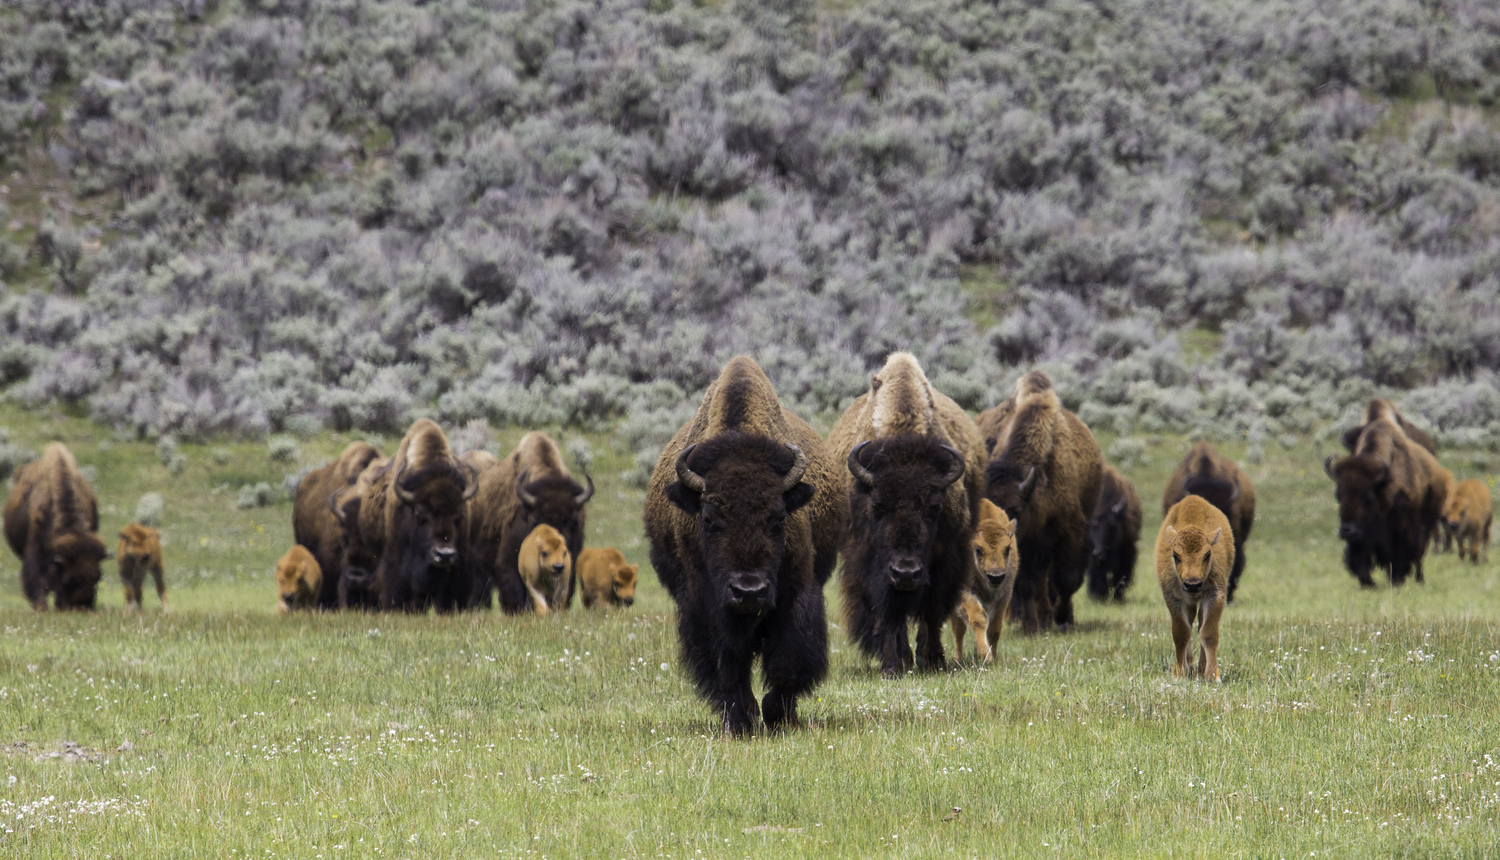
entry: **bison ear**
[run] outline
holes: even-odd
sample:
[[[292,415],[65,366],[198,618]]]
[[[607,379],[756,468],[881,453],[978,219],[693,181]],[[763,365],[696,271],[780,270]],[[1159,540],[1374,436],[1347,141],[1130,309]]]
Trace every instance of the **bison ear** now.
[[[1209,538],[1208,543],[1210,547],[1215,546],[1224,528],[1221,525]]]
[[[1014,537],[1016,529],[1016,522],[1012,520],[1007,523],[1006,530],[1006,535],[1009,537]]]
[[[1375,486],[1378,488],[1383,488],[1391,482],[1391,473],[1388,465],[1382,464],[1380,470],[1375,479]]]
[[[1169,525],[1165,528],[1165,533],[1168,539],[1172,541],[1176,541],[1178,537],[1178,531],[1173,527]]]
[[[800,482],[782,494],[786,511],[788,515],[805,506],[811,501],[815,493],[814,487],[805,482]]]
[[[701,493],[687,488],[680,482],[672,482],[665,487],[665,495],[672,504],[691,516],[698,516],[701,510]]]

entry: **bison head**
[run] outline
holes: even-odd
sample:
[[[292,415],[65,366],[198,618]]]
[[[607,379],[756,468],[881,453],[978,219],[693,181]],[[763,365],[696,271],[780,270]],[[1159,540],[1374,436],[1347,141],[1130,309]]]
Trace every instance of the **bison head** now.
[[[1008,577],[1013,579],[1019,567],[1019,555],[1015,537],[1015,524],[1001,509],[988,499],[981,499],[980,512],[973,539],[976,567],[992,587],[1002,587]]]
[[[340,524],[342,575],[356,582],[372,582],[378,562],[375,552],[365,543],[359,524],[362,498],[353,492],[345,494],[341,492],[332,496],[329,504]]]
[[[755,615],[775,606],[786,537],[786,518],[812,500],[815,488],[800,480],[808,467],[807,457],[799,448],[759,436],[730,432],[684,449],[676,458],[675,469],[678,480],[665,487],[666,498],[674,505],[697,520],[699,540],[710,586],[718,590],[724,607],[737,614]]]
[[[584,506],[594,495],[594,484],[591,477],[585,472],[587,487],[581,486],[568,476],[553,473],[534,480],[528,480],[528,474],[524,472],[517,478],[516,493],[521,505],[520,516],[524,523],[526,534],[541,524],[549,525],[561,533],[569,547],[581,547],[583,542]]]
[[[1335,482],[1340,515],[1339,537],[1346,541],[1364,542],[1368,539],[1382,536],[1385,532],[1382,497],[1391,480],[1389,467],[1379,458],[1368,455],[1351,455],[1336,461],[1333,455],[1325,459],[1325,470]]]
[[[928,561],[944,509],[948,488],[962,476],[966,460],[957,450],[930,437],[916,434],[902,434],[875,441],[860,442],[848,455],[847,466],[854,478],[853,492],[856,500],[863,498],[868,505],[875,550],[873,572],[885,571],[894,590],[915,592],[929,581]]]
[[[1036,466],[1018,463],[1007,458],[992,460],[986,471],[987,497],[1006,513],[1008,517],[1019,525],[1036,491],[1046,485],[1046,478],[1043,470]]]
[[[1180,530],[1167,525],[1166,533],[1171,551],[1171,560],[1173,575],[1187,594],[1194,595],[1200,594],[1212,575],[1212,550],[1220,538],[1224,527],[1217,528],[1210,534],[1195,526],[1186,526]]]
[[[1231,517],[1230,511],[1242,492],[1242,488],[1237,478],[1230,480],[1200,472],[1188,476],[1184,482],[1183,488],[1185,495],[1197,495],[1226,515],[1226,519]]]
[[[159,545],[159,535],[155,529],[132,524],[119,533],[119,543],[116,556],[118,561],[123,564],[129,560],[140,566],[148,565],[152,560]]]
[[[447,461],[412,470],[403,469],[391,480],[394,491],[401,503],[397,513],[396,529],[415,547],[425,548],[425,556],[430,566],[438,568],[451,568],[458,559],[458,539],[463,527],[466,504],[479,487],[470,467],[460,464],[456,467]]]
[[[95,605],[98,584],[101,578],[100,563],[111,555],[101,540],[94,534],[68,533],[56,537],[52,544],[49,578],[55,585],[55,604],[58,609],[92,609]]]

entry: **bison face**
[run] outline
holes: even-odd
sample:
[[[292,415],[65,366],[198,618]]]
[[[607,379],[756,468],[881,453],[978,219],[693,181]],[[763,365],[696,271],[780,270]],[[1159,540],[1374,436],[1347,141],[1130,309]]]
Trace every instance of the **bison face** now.
[[[401,504],[396,513],[395,529],[413,549],[413,556],[424,556],[429,566],[442,569],[451,568],[458,559],[458,539],[463,527],[466,504],[477,485],[467,473],[442,464],[405,475],[398,475],[394,485]]]
[[[525,472],[517,480],[516,492],[522,506],[521,515],[525,522],[526,533],[540,525],[549,525],[562,534],[569,547],[581,547],[583,542],[584,506],[592,497],[594,489],[592,478],[585,473],[587,484],[586,488],[565,475],[551,474],[531,482]]]
[[[1335,482],[1340,515],[1339,537],[1346,541],[1361,542],[1383,535],[1386,530],[1382,514],[1382,497],[1390,482],[1389,468],[1376,457],[1352,455],[1335,462],[1331,455],[1325,462],[1325,469]]]
[[[55,605],[59,609],[92,609],[95,605],[98,584],[101,578],[100,563],[110,555],[102,542],[92,534],[67,534],[56,539],[53,544],[50,578],[56,585]]]
[[[1015,539],[1015,523],[1006,514],[986,498],[980,501],[981,512],[972,543],[974,549],[976,568],[994,589],[1003,586],[1008,578],[1013,580],[1019,565],[1019,555]]]
[[[633,605],[638,573],[638,564],[616,566],[613,572],[613,596],[616,603],[629,607]]]
[[[360,511],[362,506],[361,497],[355,496],[334,507],[341,526],[341,548],[343,575],[357,582],[372,581],[378,562],[376,555],[365,543],[359,528]]]
[[[987,497],[1002,510],[1017,524],[1021,522],[1035,492],[1046,484],[1045,474],[1036,466],[1019,464],[1007,459],[992,460],[986,471]]]
[[[1089,535],[1092,548],[1091,554],[1094,559],[1102,559],[1106,548],[1116,545],[1123,537],[1124,523],[1122,518],[1127,502],[1123,497],[1103,514],[1093,518],[1089,525]]]
[[[775,606],[786,539],[786,518],[812,500],[814,488],[800,480],[807,467],[807,458],[800,449],[763,437],[730,432],[682,450],[676,461],[677,480],[664,490],[671,503],[697,520],[697,533],[709,586],[717,591],[720,603],[733,614],[756,615]]]
[[[1195,596],[1202,592],[1212,573],[1212,550],[1220,538],[1223,531],[1222,525],[1209,535],[1196,526],[1186,526],[1180,531],[1168,525],[1167,534],[1170,548],[1173,571],[1184,592]]]
[[[961,477],[966,463],[958,450],[925,436],[904,434],[858,444],[850,453],[847,464],[855,479],[853,490],[855,504],[867,504],[875,553],[873,571],[886,571],[891,587],[899,591],[914,592],[929,582],[928,561],[943,512],[949,487]]]

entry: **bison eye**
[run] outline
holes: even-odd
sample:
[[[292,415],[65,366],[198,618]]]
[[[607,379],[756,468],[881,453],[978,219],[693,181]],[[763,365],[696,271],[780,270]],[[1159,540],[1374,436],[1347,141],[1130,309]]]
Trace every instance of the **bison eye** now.
[[[974,549],[976,558],[983,560],[985,554],[983,547],[977,546]]]
[[[1172,559],[1175,566],[1181,563],[1181,559],[1179,554],[1175,550],[1172,554]]]

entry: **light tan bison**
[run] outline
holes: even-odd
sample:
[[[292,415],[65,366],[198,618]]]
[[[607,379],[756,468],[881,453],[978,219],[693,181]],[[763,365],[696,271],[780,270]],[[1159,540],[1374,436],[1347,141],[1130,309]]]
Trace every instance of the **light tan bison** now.
[[[1467,479],[1457,484],[1446,503],[1443,516],[1445,530],[1456,540],[1460,561],[1467,556],[1473,563],[1487,562],[1492,520],[1492,501],[1490,492],[1484,482],[1477,479]]]
[[[168,611],[168,603],[166,599],[160,537],[156,529],[137,524],[129,524],[119,534],[119,542],[116,555],[128,610],[141,611],[144,579],[148,573],[152,576],[163,611]]]
[[[629,564],[619,550],[612,548],[583,549],[575,562],[584,607],[591,607],[600,601],[615,606],[633,606],[638,575],[639,564]]]
[[[517,566],[523,582],[531,598],[532,609],[538,616],[545,616],[551,611],[563,611],[567,609],[567,599],[572,558],[563,536],[551,526],[542,524],[534,528],[522,542],[518,555]]]
[[[278,560],[275,570],[275,579],[278,596],[278,611],[283,614],[302,609],[312,610],[318,607],[323,574],[320,566],[313,553],[299,544],[293,546]]]
[[[1009,608],[1019,564],[1019,555],[1015,539],[1015,525],[1003,511],[987,499],[981,499],[979,516],[972,543],[975,560],[975,569],[961,595],[959,608],[954,612],[950,622],[955,642],[955,656],[961,654],[965,627],[972,629],[975,639],[976,658],[983,662],[990,662]]]
[[[1155,544],[1155,561],[1157,576],[1171,619],[1176,656],[1173,677],[1185,677],[1192,674],[1190,642],[1193,624],[1197,623],[1200,646],[1197,673],[1206,680],[1220,681],[1217,657],[1220,621],[1227,599],[1227,588],[1234,557],[1232,531],[1228,520],[1219,509],[1200,496],[1189,495],[1168,510]]]

